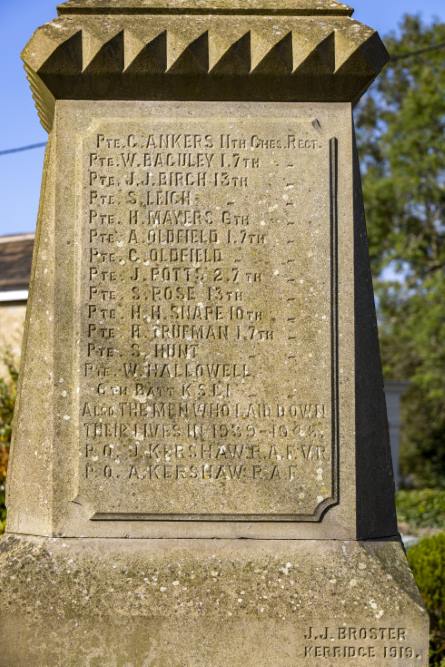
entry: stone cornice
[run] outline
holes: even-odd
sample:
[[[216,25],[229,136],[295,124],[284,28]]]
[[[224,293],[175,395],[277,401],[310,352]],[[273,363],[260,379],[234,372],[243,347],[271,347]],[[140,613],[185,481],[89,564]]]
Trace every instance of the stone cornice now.
[[[242,14],[253,15],[257,14],[306,16],[323,15],[342,15],[349,16],[353,15],[353,9],[343,3],[332,0],[70,0],[58,6],[58,15],[75,14],[217,14],[228,14],[237,15]]]
[[[59,8],[61,17],[37,30],[22,55],[40,118],[45,129],[51,130],[56,99],[111,99],[241,100],[327,102],[356,102],[374,79],[388,59],[386,49],[375,31],[353,20],[347,15],[351,10],[345,5],[327,0],[293,0],[274,2],[277,10],[288,7],[301,11],[301,15],[257,13],[262,8],[266,8],[270,0],[241,4],[236,0],[183,0],[175,5],[175,13],[167,11],[173,6],[171,0],[108,0],[98,5],[98,0],[73,0]],[[208,7],[205,14],[176,13],[180,3],[187,9]],[[241,6],[246,10],[251,5],[251,14],[236,14],[236,8]],[[218,8],[231,9],[231,13],[219,14]],[[136,15],[126,9],[137,8],[141,13]],[[108,13],[111,7],[124,13]]]

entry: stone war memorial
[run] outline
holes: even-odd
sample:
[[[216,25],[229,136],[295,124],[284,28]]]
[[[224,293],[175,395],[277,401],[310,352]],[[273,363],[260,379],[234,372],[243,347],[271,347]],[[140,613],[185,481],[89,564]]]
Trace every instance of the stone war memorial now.
[[[58,7],[58,18],[37,30],[22,55],[41,123],[49,132],[9,475],[7,533],[0,544],[0,665],[7,667],[176,667],[425,666],[428,662],[428,620],[397,533],[393,480],[352,108],[388,60],[378,33],[353,20],[350,7],[330,0],[72,0]]]

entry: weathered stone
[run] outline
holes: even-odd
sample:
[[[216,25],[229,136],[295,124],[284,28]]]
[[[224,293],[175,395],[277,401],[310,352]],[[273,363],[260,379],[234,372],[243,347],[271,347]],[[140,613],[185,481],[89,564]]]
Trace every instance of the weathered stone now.
[[[10,481],[10,530],[68,536],[205,537],[381,538],[396,535],[390,455],[387,447],[383,387],[372,339],[375,335],[369,277],[364,274],[357,235],[364,233],[360,209],[354,211],[353,190],[360,186],[352,165],[352,117],[348,105],[213,104],[60,102],[48,160],[59,167],[54,180],[54,209],[60,221],[49,234],[35,277],[34,292],[40,295],[48,288],[56,310],[38,326],[57,326],[59,334],[46,367],[54,380],[41,416],[43,441],[38,441],[35,422],[29,437],[27,413],[19,409],[14,460]],[[371,449],[380,471],[369,489],[367,468],[360,479],[363,449]],[[366,378],[370,388],[365,408],[355,398]],[[66,444],[62,461],[51,472],[60,437]],[[20,398],[30,407],[36,392],[32,382]],[[42,495],[42,503],[31,507],[30,484]],[[357,274],[354,293],[348,268],[355,265]],[[82,198],[65,184],[79,182]],[[41,346],[36,322],[31,344]],[[43,463],[28,470],[32,453]],[[53,253],[59,258],[58,267],[51,270]]]
[[[258,0],[246,0],[242,2],[238,0],[107,0],[69,0],[58,7],[59,14],[85,14],[89,13],[96,14],[105,13],[109,14],[126,12],[139,14],[152,13],[170,14],[168,13],[195,14],[219,13],[224,14],[258,14],[319,15],[325,16],[336,15],[351,16],[353,12],[352,8],[340,2],[329,0],[290,0],[278,2],[274,0],[262,0],[259,4]]]
[[[375,31],[350,18],[352,10],[342,3],[323,1],[262,2],[241,0],[191,1],[104,2],[92,0],[87,2],[68,2],[59,7],[60,18],[38,30],[23,52],[24,62],[42,124],[49,131],[53,125],[55,99],[102,100],[229,100],[351,102],[359,99],[387,61],[386,49]]]
[[[2,648],[1,664],[18,667],[31,664],[105,667],[126,665],[176,667],[225,667],[229,666],[318,667],[322,665],[377,665],[427,665],[425,638],[428,632],[428,620],[398,541],[375,542],[288,540],[277,541],[223,540],[206,541],[182,540],[105,540],[73,540],[9,537],[0,544],[2,605],[10,610],[2,628],[10,640]]]
[[[7,614],[0,610],[6,664],[91,665],[313,665],[326,664],[427,665],[427,622],[397,534],[391,464],[359,171],[354,141],[352,105],[381,68],[387,53],[375,32],[349,19],[349,7],[335,2],[255,2],[70,2],[60,7],[60,18],[36,32],[23,56],[43,124],[50,129],[8,490],[8,537],[1,543],[0,582],[5,582]]]

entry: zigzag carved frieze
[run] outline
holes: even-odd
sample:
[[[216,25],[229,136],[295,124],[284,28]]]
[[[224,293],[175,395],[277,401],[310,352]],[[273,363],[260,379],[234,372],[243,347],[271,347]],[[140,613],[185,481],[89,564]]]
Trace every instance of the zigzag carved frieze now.
[[[143,72],[168,73],[180,70],[184,73],[230,74],[271,72],[279,74],[297,74],[300,69],[322,73],[335,73],[348,61],[352,59],[363,68],[365,63],[370,74],[376,72],[380,63],[376,61],[374,49],[370,58],[366,58],[370,39],[380,40],[373,30],[351,20],[330,21],[325,23],[301,20],[279,22],[271,18],[245,22],[241,20],[205,21],[195,19],[192,25],[182,19],[164,24],[157,18],[144,18],[127,28],[110,19],[93,19],[89,16],[88,27],[76,25],[72,20],[57,20],[37,31],[24,53],[25,62],[37,73],[62,73],[71,74],[138,71]]]
[[[133,80],[137,81],[141,91],[141,81],[164,80],[178,80],[182,77],[200,78],[201,82],[225,79],[228,99],[236,93],[227,82],[231,80],[236,87],[265,77],[271,80],[289,81],[296,101],[300,101],[299,80],[309,92],[312,85],[319,89],[325,85],[327,101],[341,101],[342,93],[329,93],[349,76],[349,85],[343,95],[345,101],[361,94],[381,69],[387,58],[387,53],[377,33],[346,16],[332,17],[216,16],[166,16],[94,16],[82,17],[64,16],[39,29],[23,52],[26,69],[41,117],[45,110],[45,126],[51,126],[50,99],[67,98],[88,99],[101,99],[107,81],[117,77],[124,89],[128,90]],[[110,99],[110,91],[103,94]]]

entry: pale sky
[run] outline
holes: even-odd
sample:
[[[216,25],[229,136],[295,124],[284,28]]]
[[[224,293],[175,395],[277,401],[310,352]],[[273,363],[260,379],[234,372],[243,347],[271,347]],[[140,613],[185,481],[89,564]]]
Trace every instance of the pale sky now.
[[[0,150],[46,141],[46,134],[40,126],[19,56],[21,50],[36,27],[52,19],[55,15],[56,0],[0,0],[0,42],[2,46],[2,102],[0,106]],[[37,150],[0,157],[0,186],[2,206],[2,214],[0,218],[0,235],[34,231],[39,195],[43,154],[43,148]],[[435,15],[445,21],[445,0],[357,0],[351,3],[356,9],[355,18],[379,30],[383,35],[396,28],[403,13],[421,13],[426,20]]]

